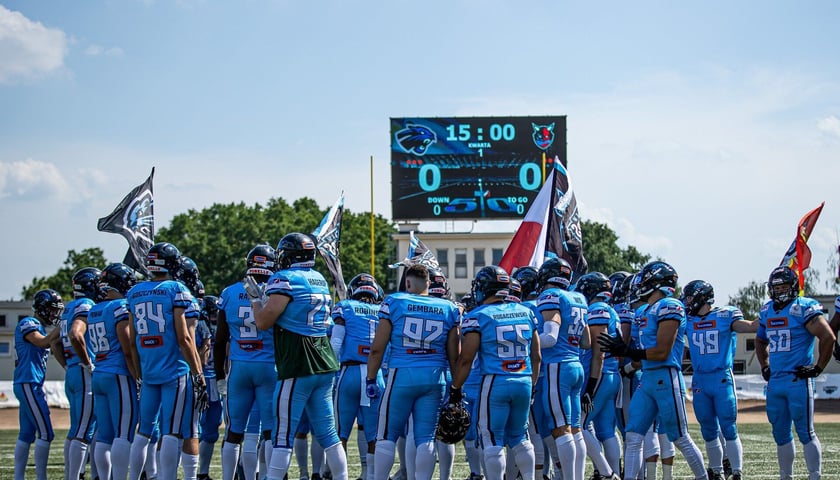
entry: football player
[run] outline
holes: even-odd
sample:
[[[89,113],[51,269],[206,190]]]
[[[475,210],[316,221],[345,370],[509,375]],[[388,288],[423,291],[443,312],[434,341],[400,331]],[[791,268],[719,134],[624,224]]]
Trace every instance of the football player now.
[[[328,284],[322,275],[314,269],[316,250],[315,242],[305,233],[289,233],[281,239],[276,250],[276,262],[279,270],[271,276],[264,290],[255,282],[248,281],[246,290],[252,301],[253,315],[260,330],[273,329],[277,375],[275,397],[276,427],[274,431],[274,445],[268,473],[269,480],[281,480],[287,473],[291,459],[294,436],[302,411],[306,410],[313,434],[324,448],[324,455],[335,480],[347,480],[347,468],[346,455],[337,433],[331,395],[334,375],[339,369],[339,364],[327,337],[331,300]]]
[[[480,269],[473,282],[472,294],[478,306],[466,316],[462,325],[463,337],[462,350],[457,362],[449,395],[449,403],[459,403],[462,396],[461,389],[471,370],[475,356],[479,356],[482,377],[478,405],[478,428],[481,435],[487,479],[501,480],[506,469],[504,446],[509,447],[523,480],[533,480],[535,468],[534,448],[527,436],[527,427],[533,384],[537,379],[540,360],[539,336],[536,332],[536,318],[530,309],[515,302],[504,302],[509,295],[510,277],[500,266],[487,266]]]
[[[732,368],[737,342],[737,333],[756,333],[758,321],[746,321],[738,307],[712,307],[714,300],[714,290],[711,284],[702,280],[694,280],[684,287],[681,299],[686,309],[687,317],[686,332],[693,371],[692,382],[693,406],[705,443],[712,479],[723,479],[723,464],[724,452],[731,462],[734,480],[741,480],[742,460],[742,445],[736,428],[737,404]],[[725,440],[726,453],[719,437],[721,432]]]
[[[13,377],[14,383],[13,387],[15,395],[19,402],[19,433],[14,451],[14,480],[24,480],[31,443],[35,443],[34,455],[36,480],[47,480],[47,466],[50,448],[54,435],[45,393],[43,389],[50,346],[59,336],[60,329],[54,327],[48,335],[45,327],[52,327],[59,321],[64,310],[64,304],[59,294],[50,288],[36,292],[33,302],[33,315],[22,318],[16,326],[14,336],[16,359]],[[63,356],[60,352],[56,352],[56,356]]]
[[[685,345],[685,311],[681,302],[673,297],[676,288],[678,276],[673,267],[663,261],[653,261],[644,266],[638,276],[638,297],[649,305],[645,315],[645,323],[639,323],[641,348],[633,348],[624,343],[620,335],[610,335],[605,332],[599,336],[598,341],[605,352],[642,362],[643,380],[634,394],[630,405],[633,415],[628,423],[626,437],[625,478],[635,478],[641,469],[643,458],[642,454],[644,438],[656,418],[660,421],[660,432],[665,434],[683,454],[696,479],[706,479],[706,473],[702,455],[688,433],[685,409],[685,387],[681,369]]]
[[[780,266],[772,271],[767,284],[770,300],[761,307],[759,314],[759,324],[756,336],[756,355],[762,368],[762,377],[768,382],[766,410],[776,444],[781,479],[792,479],[795,450],[791,428],[792,423],[803,446],[803,452],[810,479],[818,479],[821,475],[822,448],[814,429],[814,378],[819,376],[830,360],[836,339],[824,315],[822,305],[814,299],[797,296],[798,276],[788,266]],[[819,356],[816,362],[814,356],[814,341],[817,339]]]
[[[136,282],[135,271],[122,263],[111,263],[103,269],[99,286],[101,301],[92,307],[88,315],[88,338],[95,355],[96,368],[92,376],[92,385],[97,426],[96,445],[94,458],[99,476],[116,480],[125,480],[128,476],[131,443],[134,438],[138,414],[136,381],[140,373],[134,370],[136,364],[131,357],[130,338],[125,295]]]
[[[147,456],[149,443],[158,415],[162,412],[168,413],[160,415],[160,452],[159,473],[161,480],[175,480],[180,455],[185,480],[196,480],[198,456],[198,417],[195,406],[206,394],[202,365],[185,314],[192,305],[193,297],[187,287],[172,278],[179,268],[181,256],[179,251],[172,243],[162,242],[152,246],[147,255],[147,268],[151,275],[151,280],[138,283],[126,295],[130,319],[131,357],[136,362],[135,370],[141,372],[143,383],[140,396],[140,410],[138,431],[131,449],[130,479],[134,480],[139,477]],[[179,447],[183,438],[183,448]]]
[[[390,345],[389,376],[380,403],[374,473],[376,480],[386,480],[393,465],[397,438],[404,433],[407,421],[411,415],[415,449],[415,478],[422,480],[430,480],[435,467],[435,432],[439,409],[445,392],[447,368],[454,364],[459,350],[459,309],[451,301],[428,296],[430,282],[428,268],[417,263],[407,269],[405,277],[406,291],[393,294],[386,298],[379,310],[380,320],[369,357],[366,384],[367,393],[372,399],[380,394],[377,379],[385,350]]]
[[[197,332],[200,325],[202,334],[196,334],[197,338],[202,335],[205,340],[200,347],[200,356],[203,362],[203,369],[208,396],[208,408],[200,414],[199,422],[200,426],[198,480],[209,480],[209,469],[217,440],[218,442],[223,406],[223,398],[218,389],[215,372],[214,357],[214,342],[219,308],[218,303],[218,296],[206,295],[200,299],[201,309]]]
[[[215,368],[220,392],[227,395],[226,432],[222,450],[222,462],[223,480],[233,480],[245,435],[246,426],[262,428],[263,438],[270,439],[272,426],[274,422],[274,392],[277,381],[277,372],[275,365],[274,338],[271,330],[260,330],[253,315],[250,300],[241,281],[224,288],[221,294],[214,349]],[[251,277],[259,285],[264,285],[275,271],[275,249],[265,244],[252,247],[245,259],[246,266],[245,275]],[[247,455],[242,451],[242,464],[246,479],[254,479],[258,460],[252,448]],[[257,406],[262,427],[248,423],[253,404]],[[225,367],[229,359],[230,371],[226,376]],[[248,445],[256,445],[252,438]]]

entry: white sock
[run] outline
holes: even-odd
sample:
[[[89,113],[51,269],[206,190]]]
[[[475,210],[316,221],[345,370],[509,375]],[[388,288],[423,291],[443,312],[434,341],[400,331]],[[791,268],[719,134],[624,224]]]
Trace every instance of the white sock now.
[[[212,456],[214,452],[215,443],[205,442],[207,441],[201,441],[199,444],[199,461],[198,474],[205,475],[209,474],[209,468],[212,460]]]
[[[147,455],[150,439],[143,435],[137,434],[130,448],[130,459],[129,480],[138,480],[147,462]],[[152,451],[152,456],[155,454]]]
[[[581,430],[585,444],[587,453],[593,464],[594,469],[598,471],[601,476],[608,477],[612,472],[612,471],[601,449],[600,443],[595,436],[589,429]]]
[[[375,454],[369,453],[365,453],[367,468],[365,477],[363,477],[363,480],[375,480]]]
[[[803,453],[808,470],[810,479],[819,479],[821,475],[822,449],[819,439],[815,436],[813,436],[811,442],[803,445]]]
[[[184,480],[196,480],[197,476],[198,454],[189,454],[182,451],[180,456],[181,464],[183,470],[184,476]]]
[[[544,445],[547,449],[549,454],[549,460],[545,462],[544,470],[550,474],[553,466],[559,463],[559,458],[557,450],[556,443],[555,439],[551,436],[543,437],[543,441]]]
[[[41,439],[37,439],[35,442],[34,456],[36,472],[36,480],[47,480],[47,466],[49,458],[51,443],[48,441]]]
[[[414,479],[416,476],[417,447],[414,440],[413,432],[410,429],[406,436],[405,459],[406,474],[408,479]]]
[[[242,444],[240,461],[242,465],[244,474],[246,479],[256,478],[256,474],[258,462],[258,446],[260,435],[253,433],[246,433]]]
[[[270,463],[270,458],[272,450],[271,441],[263,439],[260,443],[260,453],[259,468],[260,478],[263,479],[265,478],[268,470],[268,466]]]
[[[293,446],[295,458],[299,468],[299,477],[302,479],[308,479],[310,475],[309,471],[308,452],[308,443],[307,438],[295,438]]]
[[[359,453],[361,466],[361,473],[359,478],[364,480],[367,476],[367,466],[368,466],[366,453],[368,449],[367,441],[365,435],[365,431],[357,429],[357,433],[356,437],[357,447]],[[371,469],[373,466],[371,463]]]
[[[706,478],[707,475],[702,453],[693,441],[687,431],[683,436],[674,441],[673,444],[677,449],[679,449],[692,472],[695,478]]]
[[[716,473],[722,473],[723,469],[723,449],[720,440],[716,437],[714,440],[705,442],[709,468]]]
[[[657,461],[649,462],[645,461],[645,475],[644,480],[656,480],[657,474]],[[626,464],[625,467],[625,478],[633,478],[631,477],[627,477],[626,470]]]
[[[486,475],[488,479],[501,479],[506,468],[506,464],[503,447],[497,446],[486,446],[483,450],[483,454],[486,471]]]
[[[112,464],[111,451],[111,445],[98,442],[93,452],[93,460],[92,464],[96,464],[97,472],[103,478],[110,479],[111,477]]]
[[[28,461],[30,448],[30,444],[21,440],[17,440],[14,449],[14,480],[25,480],[25,473]]]
[[[292,454],[292,448],[275,447],[272,452],[270,464],[268,468],[267,480],[283,480],[288,470]]]
[[[240,451],[241,447],[240,444],[224,441],[222,447],[221,453],[222,467],[222,480],[231,480],[235,477],[237,466],[239,462]]]
[[[542,480],[542,473],[543,467],[545,460],[545,447],[542,439],[539,435],[535,434],[529,436],[534,451],[535,463],[535,476],[538,480]]]
[[[96,432],[95,432],[91,441],[88,446],[88,449],[81,471],[84,472],[86,463],[90,462],[90,470],[91,474],[90,477],[94,479],[99,478],[99,474],[95,459],[96,443],[97,443],[96,436]],[[104,478],[110,478],[110,474],[109,476]]]
[[[159,451],[160,459],[160,476],[162,480],[175,480],[177,477],[177,469],[180,456],[180,452],[179,439],[172,435],[164,435],[160,441],[161,446]]]
[[[346,453],[340,442],[324,449],[324,455],[328,466],[332,475],[333,480],[348,480],[348,471]]]
[[[523,480],[534,480],[535,476],[535,458],[534,447],[530,441],[526,440],[510,449],[518,469],[521,473]]]
[[[158,447],[160,443],[160,439],[149,443],[148,448],[148,452],[151,452],[151,454],[147,454],[145,466],[145,470],[147,474],[147,478],[157,478],[158,474],[159,456],[160,455]]]
[[[637,478],[643,465],[644,461],[642,457],[642,449],[645,436],[637,433],[626,431],[625,448],[624,479],[633,479]],[[654,474],[651,476],[649,471],[646,466],[646,480],[655,480],[655,473],[656,465],[654,462]]]
[[[504,452],[505,461],[505,465],[504,478],[509,479],[515,479],[518,475],[518,468],[514,456],[513,456],[509,447],[505,447]]]
[[[663,463],[662,466],[662,473],[663,471],[662,479],[665,480],[672,480],[673,478],[673,473],[672,475],[673,468],[673,464],[667,464]]]
[[[127,477],[129,469],[131,444],[127,439],[121,438],[114,438],[110,449],[111,469],[111,474],[114,480],[125,480]]]
[[[743,465],[743,448],[739,436],[737,436],[733,439],[725,441],[725,458],[729,459],[733,473],[741,473]]]
[[[795,454],[795,447],[793,441],[791,441],[783,445],[777,445],[777,455],[780,472],[780,478],[784,480],[793,478],[793,466]]]
[[[68,438],[69,439],[65,439],[64,446],[64,455],[65,475],[65,479],[67,476],[67,471],[66,471],[69,466],[68,464],[69,456],[69,451],[71,440]]]
[[[395,442],[384,440],[379,440],[376,444],[374,459],[374,474],[376,480],[387,480],[394,463],[396,447]]]
[[[310,446],[310,453],[312,461],[313,469],[313,473],[319,473],[322,477],[324,474],[324,450],[317,440],[313,437]]]
[[[480,460],[480,453],[478,448],[475,444],[475,441],[465,441],[464,444],[467,459],[470,469],[471,475],[477,475],[481,473]]]
[[[67,460],[68,466],[67,476],[71,479],[78,479],[80,475],[84,470],[84,463],[87,453],[88,445],[82,441],[74,439],[70,443],[69,452],[69,456]]]
[[[585,462],[587,457],[585,440],[581,431],[573,434],[575,449],[575,472],[576,478],[583,479],[585,474],[585,469],[586,465]]]
[[[439,475],[440,480],[449,480],[450,478],[455,458],[455,444],[448,444],[436,440],[435,445],[438,457]]]
[[[555,443],[557,448],[558,460],[563,471],[563,476],[564,480],[575,480],[576,450],[573,434],[569,433],[560,436],[555,439]]]
[[[396,444],[396,452],[399,454],[400,468],[405,477],[407,471],[406,462],[407,455],[406,454],[406,438],[403,436],[397,438]]]
[[[621,447],[617,435],[604,440],[603,444],[604,455],[611,469],[614,473],[618,474],[620,471]]]
[[[435,469],[435,446],[434,441],[430,441],[419,444],[416,447],[415,478],[418,480],[431,480],[433,474]]]

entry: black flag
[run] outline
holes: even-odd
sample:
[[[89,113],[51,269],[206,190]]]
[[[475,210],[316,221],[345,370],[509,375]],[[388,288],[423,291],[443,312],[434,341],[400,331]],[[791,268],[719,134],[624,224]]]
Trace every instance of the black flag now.
[[[557,257],[566,259],[573,269],[575,279],[587,272],[588,266],[583,254],[582,237],[579,212],[574,192],[571,186],[565,167],[560,163],[559,159],[555,159],[554,187],[551,193],[550,210],[548,217],[547,234],[545,252],[545,258]]]
[[[328,268],[336,290],[336,296],[341,300],[346,299],[346,289],[339,257],[340,244],[341,224],[343,214],[344,198],[344,192],[342,191],[340,197],[325,215],[320,224],[312,234],[316,241],[316,245]]]
[[[124,260],[124,263],[141,272],[148,274],[145,267],[145,258],[154,240],[153,177],[155,168],[144,183],[136,187],[127,195],[123,199],[110,215],[99,219],[97,227],[99,231],[116,233],[125,237],[129,244],[129,249]]]
[[[424,265],[429,269],[440,269],[438,260],[432,251],[416,236],[413,230],[409,232],[409,246],[407,254],[403,261],[389,265],[389,268],[396,268],[403,267],[398,287],[398,291],[402,292],[406,291],[405,280],[406,270],[413,265],[418,264]]]

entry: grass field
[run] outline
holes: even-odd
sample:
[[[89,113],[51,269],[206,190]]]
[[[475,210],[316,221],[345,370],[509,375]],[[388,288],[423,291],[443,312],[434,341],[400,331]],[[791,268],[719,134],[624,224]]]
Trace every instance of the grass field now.
[[[739,426],[744,452],[744,478],[755,479],[777,479],[778,475],[775,444],[772,439],[769,424],[756,423]],[[823,478],[840,480],[840,423],[818,423],[815,428],[823,446]],[[13,430],[0,430],[0,479],[11,479],[13,475],[13,453],[17,433]],[[63,441],[65,433],[57,431],[51,452],[49,468],[50,479],[63,479]],[[458,446],[452,480],[463,480],[469,476],[469,471],[462,446]],[[355,439],[348,442],[350,450],[350,479],[356,479],[360,472]],[[685,479],[692,478],[690,471],[678,452],[674,470],[674,478]],[[794,473],[795,478],[807,478],[801,447],[797,441],[797,454]],[[221,479],[220,454],[221,441],[217,446],[210,474],[213,479]],[[695,425],[691,425],[691,433],[696,442],[700,440],[699,428]],[[298,479],[297,467],[293,459],[289,479]],[[34,469],[30,453],[30,471],[26,478],[34,478]],[[705,456],[704,445],[698,443]],[[591,467],[587,468],[587,475],[591,474]]]

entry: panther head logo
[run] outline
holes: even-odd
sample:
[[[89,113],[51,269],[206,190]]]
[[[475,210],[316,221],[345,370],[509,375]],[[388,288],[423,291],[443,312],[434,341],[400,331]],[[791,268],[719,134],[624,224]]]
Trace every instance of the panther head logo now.
[[[542,150],[547,150],[553,143],[555,136],[554,134],[555,122],[548,125],[538,125],[532,122],[533,132],[532,136],[536,146]]]
[[[140,244],[146,244],[151,245],[153,239],[154,229],[153,195],[150,189],[146,189],[136,196],[125,211],[123,221],[123,229]]]
[[[427,127],[422,125],[409,123],[402,129],[395,133],[395,139],[401,148],[407,153],[412,153],[421,156],[427,153],[428,148],[438,141],[436,135],[432,130]]]

